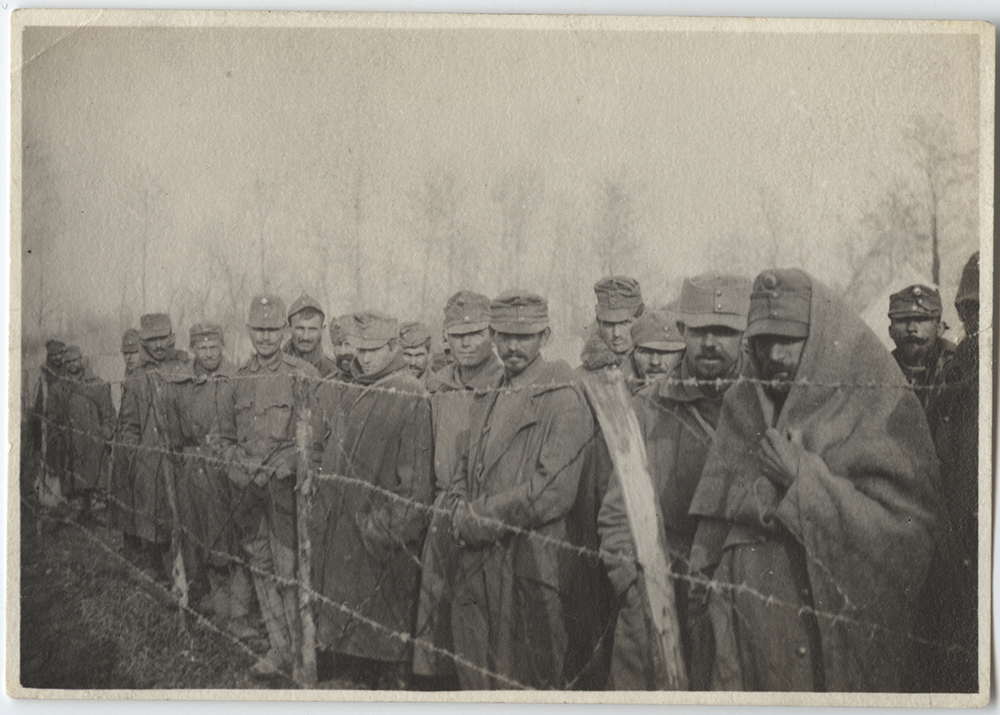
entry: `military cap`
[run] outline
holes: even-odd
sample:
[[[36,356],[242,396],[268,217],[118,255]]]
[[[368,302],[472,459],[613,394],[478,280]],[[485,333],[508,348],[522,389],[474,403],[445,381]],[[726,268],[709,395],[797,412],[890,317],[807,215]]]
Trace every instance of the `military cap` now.
[[[354,319],[349,315],[338,317],[332,320],[329,325],[329,332],[332,346],[337,346],[341,345],[347,341],[349,333],[348,327]]]
[[[542,297],[536,294],[524,291],[510,291],[504,293],[499,297],[491,302],[490,311],[490,325],[495,331],[512,334],[520,334],[527,335],[539,333],[548,328],[548,308],[547,301]]]
[[[167,337],[172,334],[172,324],[169,315],[163,313],[143,314],[140,319],[140,336],[142,340],[147,340],[156,338]]]
[[[352,345],[361,349],[376,349],[386,345],[390,340],[399,338],[399,328],[397,319],[375,312],[364,312],[353,315],[349,333]]]
[[[478,332],[488,327],[490,323],[490,299],[483,295],[469,291],[458,291],[448,301],[445,308],[444,327],[446,334],[459,335]]]
[[[750,280],[744,277],[710,272],[684,280],[678,307],[678,320],[688,326],[698,328],[712,326],[722,326],[741,331],[746,330],[751,284]]]
[[[804,338],[808,336],[811,310],[812,286],[810,276],[798,269],[774,269],[763,272],[755,279],[750,299],[750,306],[746,337],[765,334],[786,336],[793,338]]]
[[[964,302],[969,301],[979,302],[979,250],[970,257],[963,270],[955,300],[956,307]]]
[[[325,318],[325,312],[317,301],[310,296],[304,291],[300,297],[293,302],[288,312],[287,319],[290,324],[294,315],[307,308],[313,309],[319,312]]]
[[[676,322],[671,315],[669,319],[655,312],[651,311],[645,313],[635,321],[631,329],[631,334],[633,342],[636,346],[664,352],[675,352],[685,349],[685,341],[677,329]]]
[[[248,319],[248,326],[252,328],[262,328],[275,329],[284,327],[286,323],[286,312],[284,303],[280,298],[269,294],[255,296],[250,303]]]
[[[193,348],[197,344],[210,341],[216,341],[223,342],[223,335],[221,326],[209,323],[200,323],[193,325],[190,329],[190,344]]]
[[[404,348],[411,348],[422,347],[432,338],[428,327],[424,324],[420,322],[407,322],[400,326],[399,333],[400,345]]]
[[[70,345],[65,347],[62,355],[64,362],[67,362],[74,359],[82,359],[83,355],[80,347],[75,345]]]
[[[56,339],[50,339],[45,344],[46,352],[47,356],[53,357],[63,353],[66,347],[65,343]]]
[[[133,328],[129,328],[124,333],[122,338],[121,351],[123,353],[134,353],[139,352],[141,341],[139,332]]]
[[[889,317],[902,319],[911,318],[940,318],[942,311],[942,306],[939,291],[924,285],[912,285],[890,296]]]
[[[639,284],[635,279],[624,276],[609,276],[602,279],[595,284],[594,291],[597,297],[596,316],[599,320],[609,322],[623,322],[639,314],[644,305]]]

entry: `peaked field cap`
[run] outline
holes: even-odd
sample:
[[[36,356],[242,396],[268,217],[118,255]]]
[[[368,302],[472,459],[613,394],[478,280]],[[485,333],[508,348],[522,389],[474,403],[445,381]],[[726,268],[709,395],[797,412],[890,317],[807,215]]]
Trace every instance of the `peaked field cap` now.
[[[490,310],[491,301],[487,296],[469,291],[459,291],[449,298],[444,311],[444,328],[446,333],[459,335],[478,332],[487,328],[490,324],[491,308]]]
[[[597,297],[596,316],[599,320],[610,322],[623,322],[635,316],[644,306],[640,286],[637,280],[626,276],[608,276],[598,281],[593,288]]]
[[[325,312],[318,302],[304,291],[300,297],[294,301],[289,309],[287,319],[290,324],[292,317],[306,308],[310,308],[316,310],[325,318]]]
[[[146,340],[168,336],[172,334],[172,324],[169,315],[162,313],[143,314],[140,319],[140,335],[141,339]]]
[[[745,335],[751,337],[758,335],[777,335],[794,338],[808,338],[811,309],[812,285],[811,278],[805,272],[798,269],[775,269],[762,272],[754,281],[747,327]]]
[[[352,315],[344,315],[332,319],[329,325],[329,333],[332,345],[335,346],[341,345],[346,342],[349,336],[349,327],[353,319]]]
[[[957,306],[964,302],[969,301],[979,302],[979,264],[980,254],[977,250],[970,258],[964,266],[955,300],[955,305]]]
[[[890,303],[888,315],[891,318],[939,318],[942,313],[942,305],[939,291],[927,286],[916,284],[908,287],[890,296]]]
[[[497,332],[526,335],[540,333],[548,327],[548,305],[546,299],[534,293],[516,290],[506,292],[491,302],[490,311],[490,326]]]
[[[48,357],[62,354],[66,347],[66,344],[62,341],[55,339],[51,339],[45,342],[46,353]],[[136,348],[138,351],[138,342]]]
[[[67,345],[62,354],[64,361],[75,359],[82,359],[83,354],[81,348],[76,345]]]
[[[429,329],[424,323],[412,321],[403,323],[400,327],[399,332],[400,345],[404,348],[414,348],[424,346],[431,338],[431,334]]]
[[[664,352],[676,352],[684,349],[686,344],[676,325],[676,321],[670,316],[665,316],[654,311],[648,311],[638,318],[632,326],[631,331],[632,340],[636,346]]]
[[[135,328],[130,328],[124,331],[122,339],[121,348],[121,353],[134,353],[139,352],[141,342],[140,333]]]
[[[252,328],[265,329],[278,329],[286,326],[286,311],[284,302],[278,297],[270,294],[257,295],[252,299],[249,308],[247,325]]]
[[[711,272],[684,279],[678,307],[678,320],[691,327],[721,326],[741,331],[746,329],[750,302],[751,282],[747,277]]]
[[[349,332],[351,344],[359,349],[378,349],[385,345],[391,340],[399,338],[399,325],[396,319],[381,313],[370,311],[353,314]]]
[[[222,343],[223,339],[223,334],[221,326],[211,323],[199,323],[192,326],[189,331],[190,341],[191,347],[198,343],[206,342],[216,340]]]

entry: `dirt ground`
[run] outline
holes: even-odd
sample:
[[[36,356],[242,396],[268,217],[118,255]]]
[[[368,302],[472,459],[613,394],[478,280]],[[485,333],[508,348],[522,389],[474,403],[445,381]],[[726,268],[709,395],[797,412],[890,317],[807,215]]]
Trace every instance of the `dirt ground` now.
[[[181,630],[177,609],[164,589],[145,579],[116,554],[121,554],[121,536],[111,532],[98,521],[84,525],[89,535],[70,522],[52,518],[34,507],[21,505],[21,683],[23,687],[42,688],[134,689],[217,688],[251,689],[296,687],[290,680],[282,678],[266,682],[254,681],[247,673],[255,659],[232,642],[187,616],[187,634]],[[266,650],[265,640],[260,637],[246,644],[259,654]]]

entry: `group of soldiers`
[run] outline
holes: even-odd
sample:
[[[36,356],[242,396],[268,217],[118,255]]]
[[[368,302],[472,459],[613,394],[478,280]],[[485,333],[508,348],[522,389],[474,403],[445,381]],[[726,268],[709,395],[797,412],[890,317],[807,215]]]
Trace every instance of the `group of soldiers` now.
[[[955,301],[966,335],[958,347],[944,339],[939,291],[914,285],[890,297],[892,354],[829,288],[799,269],[768,269],[754,279],[713,273],[685,278],[679,301],[668,310],[646,310],[638,282],[622,275],[604,278],[595,285],[596,319],[577,368],[543,357],[550,334],[548,303],[540,295],[516,290],[495,298],[460,290],[443,307],[445,354],[434,354],[429,327],[367,310],[333,320],[305,293],[287,309],[279,296],[261,295],[251,301],[246,325],[254,353],[237,369],[223,357],[223,329],[210,323],[190,327],[190,356],[176,349],[170,316],[150,313],[122,339],[125,373],[120,414],[116,419],[107,385],[82,368],[80,350],[50,341],[42,378],[47,396],[35,408],[51,434],[90,438],[68,470],[71,494],[100,487],[105,445],[114,445],[106,485],[110,526],[121,531],[125,550],[164,576],[182,562],[194,603],[239,635],[253,632],[258,610],[270,648],[252,669],[261,678],[292,670],[302,643],[297,586],[301,540],[311,541],[312,610],[321,670],[372,688],[488,689],[513,687],[645,690],[668,687],[623,483],[586,394],[594,371],[620,371],[632,395],[656,502],[659,547],[669,565],[684,672],[690,688],[757,691],[969,691],[977,688],[978,253],[966,265]],[[297,490],[307,472],[314,486],[308,523],[302,525]],[[333,357],[321,346],[328,328]]]

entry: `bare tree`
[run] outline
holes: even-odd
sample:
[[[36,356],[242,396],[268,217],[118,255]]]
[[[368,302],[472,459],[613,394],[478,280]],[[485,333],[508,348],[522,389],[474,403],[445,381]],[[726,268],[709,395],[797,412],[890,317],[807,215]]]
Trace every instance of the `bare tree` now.
[[[527,228],[542,202],[544,195],[544,178],[540,171],[525,166],[509,170],[494,187],[491,193],[492,200],[500,206],[502,226],[500,241],[509,259],[509,267],[508,274],[515,285],[520,284],[521,278],[520,261],[525,245]]]
[[[637,189],[622,178],[604,180],[599,187],[596,204],[597,210],[595,230],[595,244],[597,251],[602,275],[610,275],[622,271],[640,246],[640,242],[635,233],[635,196]]]

